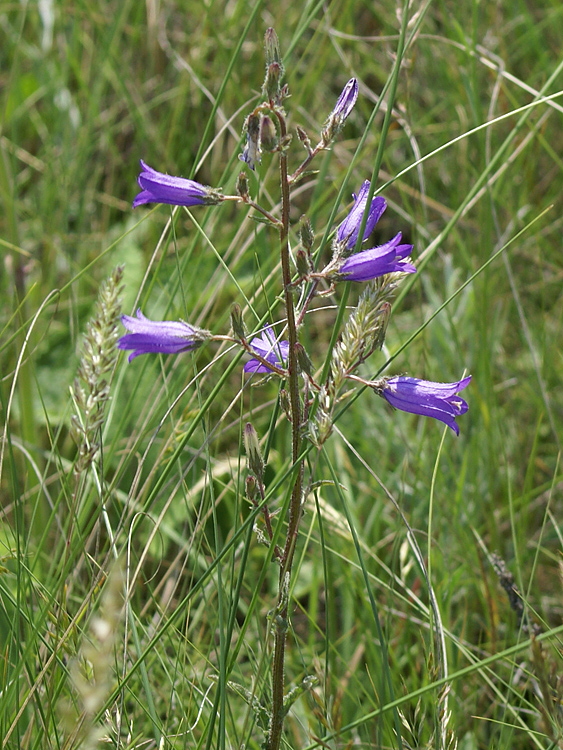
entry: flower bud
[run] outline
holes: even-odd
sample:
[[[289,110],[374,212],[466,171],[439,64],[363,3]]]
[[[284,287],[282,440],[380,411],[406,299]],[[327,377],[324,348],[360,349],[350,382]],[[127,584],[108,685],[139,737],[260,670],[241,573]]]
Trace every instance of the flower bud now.
[[[333,110],[330,114],[326,121],[321,134],[323,143],[325,148],[332,142],[334,138],[342,129],[346,120],[351,112],[354,106],[358,96],[358,84],[356,79],[352,78],[348,82],[341,93]]]
[[[246,339],[246,333],[243,319],[241,306],[237,303],[232,305],[230,314],[231,318],[231,326],[234,333],[237,338],[242,339]]]
[[[308,253],[302,248],[299,248],[296,253],[296,265],[297,269],[300,279],[303,279],[307,277],[311,271],[311,266]]]
[[[247,499],[253,504],[256,496],[257,486],[257,482],[255,476],[249,475],[246,479],[245,486]]]
[[[280,82],[282,70],[278,63],[274,62],[268,66],[265,79],[263,85],[262,94],[270,100],[274,100],[278,99],[280,88]]]
[[[245,200],[249,198],[248,180],[245,172],[240,172],[237,179],[236,186],[236,191],[239,196]]]
[[[263,150],[270,152],[274,152],[278,146],[278,140],[275,125],[270,116],[264,115],[261,121],[260,130],[260,143]]]
[[[278,98],[280,94],[280,83],[284,75],[284,69],[278,37],[274,29],[270,27],[265,31],[264,42],[266,69],[266,75],[263,87],[263,95],[270,100],[274,100]]]
[[[271,26],[265,31],[264,43],[266,66],[268,66],[273,63],[283,64],[280,51],[279,40],[275,31]]]
[[[306,132],[299,124],[296,128],[297,134],[299,139],[303,144],[306,150],[310,153],[312,149],[311,146],[310,140]]]
[[[260,448],[258,436],[252,424],[248,422],[245,426],[243,436],[247,457],[248,469],[258,480],[262,480],[264,469],[264,463]]]
[[[300,372],[304,373],[310,377],[312,377],[313,371],[313,365],[306,351],[303,346],[299,342],[295,346],[295,350],[298,367]]]
[[[300,219],[300,223],[299,234],[301,243],[303,247],[310,251],[313,245],[315,236],[310,222],[308,218],[303,214]]]

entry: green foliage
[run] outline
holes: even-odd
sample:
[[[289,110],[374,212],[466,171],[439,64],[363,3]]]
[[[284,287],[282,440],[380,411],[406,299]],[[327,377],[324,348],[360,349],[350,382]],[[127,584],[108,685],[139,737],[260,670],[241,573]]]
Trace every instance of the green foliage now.
[[[1,15],[0,238],[0,408],[3,439],[0,445],[0,747],[11,750],[86,746],[85,720],[100,728],[115,747],[260,747],[268,695],[277,568],[252,529],[263,520],[244,498],[243,426],[250,418],[261,439],[271,510],[287,506],[289,433],[273,382],[250,388],[241,378],[242,360],[225,345],[175,357],[120,359],[111,374],[98,455],[91,466],[76,473],[77,450],[70,433],[73,404],[70,390],[101,285],[117,265],[125,263],[123,308],[128,314],[140,306],[152,319],[179,318],[226,334],[232,302],[242,305],[251,332],[267,313],[279,320],[277,235],[232,205],[190,209],[132,208],[139,157],[160,170],[235,192],[243,121],[257,101],[264,76],[262,37],[267,25],[277,29],[291,95],[287,108],[313,139],[352,73],[362,82],[358,104],[334,148],[320,157],[296,199],[291,244],[297,246],[300,214],[306,209],[318,241],[312,253],[329,254],[320,239],[343,215],[351,194],[372,173],[388,97],[367,128],[393,67],[400,25],[394,1],[279,4],[262,2],[62,2],[4,4]],[[384,351],[364,363],[366,377],[375,377],[392,357],[392,370],[444,382],[473,374],[458,440],[436,422],[391,410],[368,391],[346,404],[318,465],[316,490],[307,498],[296,558],[285,692],[316,681],[289,709],[287,747],[445,747],[456,739],[461,749],[555,747],[562,742],[560,651],[562,513],[561,208],[563,97],[540,101],[561,91],[563,6],[558,3],[435,3],[413,7],[378,182],[390,206],[374,232],[376,244],[403,228],[420,272],[404,281],[391,317]],[[105,695],[92,717],[84,707],[84,685],[73,679],[73,663],[95,681],[95,629],[114,558],[122,560],[124,605],[114,643],[99,653]],[[489,562],[496,551],[513,573],[526,610],[543,631],[533,649]],[[316,368],[331,336],[337,310],[312,312],[305,343]],[[275,161],[266,154],[249,187],[274,212],[277,204]],[[274,533],[283,538],[284,514],[273,515]],[[303,146],[294,136],[289,155],[303,156]],[[337,214],[332,208],[347,178]]]

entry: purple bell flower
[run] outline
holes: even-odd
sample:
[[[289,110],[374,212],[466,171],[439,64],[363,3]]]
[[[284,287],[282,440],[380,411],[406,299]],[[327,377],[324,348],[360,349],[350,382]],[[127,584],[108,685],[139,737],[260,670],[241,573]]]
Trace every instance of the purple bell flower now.
[[[393,272],[415,273],[417,268],[406,260],[412,251],[413,246],[409,244],[400,244],[402,235],[399,231],[396,237],[381,246],[359,252],[349,257],[339,269],[339,274],[344,275],[344,280],[361,282],[370,280]]]
[[[466,413],[468,409],[468,405],[464,399],[460,398],[457,394],[467,386],[471,380],[471,376],[466,377],[459,381],[452,383],[440,383],[402,376],[388,378],[378,392],[394,407],[406,412],[434,418],[444,423],[459,436],[459,428],[455,421],[456,417]]]
[[[140,160],[142,170],[138,178],[138,183],[142,190],[135,198],[133,202],[133,208],[146,203],[158,203],[190,207],[197,205],[218,203],[224,198],[218,191],[191,180],[161,173],[148,166],[144,161]]]
[[[370,181],[366,180],[362,185],[359,191],[358,195],[353,194],[354,204],[348,215],[338,228],[337,233],[337,240],[339,244],[343,243],[348,250],[355,248],[362,220],[367,204],[367,198],[370,186]],[[372,199],[371,205],[368,210],[368,215],[362,241],[365,241],[370,234],[386,208],[387,204],[384,198],[379,196]]]
[[[253,338],[250,342],[250,346],[267,361],[280,368],[284,368],[288,359],[289,349],[289,342],[284,340],[278,342],[271,326],[267,326],[260,336]],[[266,373],[272,370],[256,359],[251,359],[244,365],[244,372],[249,373]]]
[[[197,348],[209,337],[210,333],[181,321],[153,321],[145,317],[139,308],[136,313],[136,318],[122,314],[121,321],[125,328],[132,332],[121,337],[118,342],[118,348],[124,350],[133,350],[128,358],[129,362],[137,356],[148,353],[173,354]]]

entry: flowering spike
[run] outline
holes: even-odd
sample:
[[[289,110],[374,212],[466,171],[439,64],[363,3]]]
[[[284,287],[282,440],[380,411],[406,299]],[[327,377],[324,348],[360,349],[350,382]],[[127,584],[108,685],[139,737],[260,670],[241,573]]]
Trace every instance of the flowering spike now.
[[[259,337],[253,338],[250,342],[250,346],[267,361],[275,366],[283,368],[287,362],[289,351],[289,343],[284,340],[278,342],[272,328],[268,325]],[[266,373],[272,370],[256,359],[251,359],[244,365],[244,372],[249,373]]]
[[[146,203],[158,203],[182,206],[192,206],[206,204],[217,204],[224,199],[220,191],[200,184],[192,180],[160,173],[149,166],[142,160],[140,160],[142,170],[138,178],[138,183],[142,190],[135,198],[133,202],[133,208]]]
[[[460,398],[457,394],[467,386],[471,380],[471,375],[459,381],[451,383],[440,383],[402,376],[384,379],[383,385],[375,384],[374,389],[381,395],[394,407],[406,412],[434,418],[444,423],[459,436],[459,428],[455,421],[456,417],[466,413],[468,409],[468,405],[464,399]]]
[[[334,108],[327,119],[321,134],[324,147],[328,146],[342,129],[356,102],[358,95],[358,83],[356,78],[352,78],[347,83],[340,95]]]
[[[399,232],[396,237],[381,246],[359,252],[349,257],[340,268],[338,273],[347,281],[367,281],[393,272],[415,273],[417,268],[406,260],[412,251],[413,246],[409,244],[400,244],[402,234]]]
[[[138,308],[136,318],[122,314],[121,321],[125,328],[132,332],[121,337],[118,342],[118,348],[124,350],[133,350],[128,359],[130,363],[137,356],[148,353],[174,354],[194,349],[198,347],[210,336],[209,332],[190,325],[183,321],[153,321],[145,317]]]

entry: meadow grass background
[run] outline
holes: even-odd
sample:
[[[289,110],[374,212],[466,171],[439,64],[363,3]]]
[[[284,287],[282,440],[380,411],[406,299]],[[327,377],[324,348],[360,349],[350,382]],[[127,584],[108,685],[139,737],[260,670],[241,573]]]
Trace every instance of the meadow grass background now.
[[[267,312],[280,321],[278,251],[275,235],[234,205],[171,211],[164,206],[131,211],[140,157],[157,169],[234,191],[244,116],[257,103],[263,76],[262,33],[272,24],[279,35],[286,65],[291,123],[317,133],[347,79],[358,76],[361,96],[342,134],[295,197],[293,220],[306,211],[321,239],[344,180],[349,179],[333,222],[343,218],[353,190],[372,175],[385,111],[393,109],[377,186],[390,204],[374,236],[381,243],[402,229],[422,270],[401,286],[384,352],[374,357],[365,375],[377,372],[396,353],[389,371],[445,382],[473,375],[458,439],[438,422],[396,412],[367,391],[343,414],[319,462],[317,478],[331,480],[307,500],[291,592],[293,616],[288,645],[287,690],[311,675],[318,683],[295,703],[286,721],[287,747],[369,747],[562,748],[561,680],[562,422],[562,258],[563,97],[540,100],[563,89],[563,6],[559,1],[411,2],[395,99],[379,98],[396,62],[403,7],[389,0],[325,2],[53,2],[0,4],[0,192],[1,460],[0,571],[0,748],[112,747],[129,748],[259,748],[263,735],[252,701],[268,701],[271,642],[268,614],[275,602],[277,571],[253,533],[245,490],[241,427],[249,417],[267,444],[273,510],[283,504],[290,432],[282,421],[273,429],[278,383],[245,387],[240,364],[228,370],[236,352],[210,346],[192,355],[118,360],[105,413],[102,456],[82,475],[72,471],[77,451],[68,429],[74,409],[69,389],[77,372],[84,333],[101,285],[116,265],[124,264],[123,311],[141,307],[151,319],[180,318],[227,334],[230,304],[250,299],[246,320],[251,329]],[[514,575],[525,610],[543,633],[533,649],[489,559],[495,551]],[[336,309],[311,314],[303,338],[317,367],[330,340]],[[250,185],[274,211],[278,200],[274,159],[266,156]],[[419,545],[424,572],[409,540],[409,529]],[[295,166],[303,153],[297,141],[291,148]],[[431,615],[431,590],[440,614]]]

